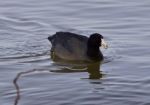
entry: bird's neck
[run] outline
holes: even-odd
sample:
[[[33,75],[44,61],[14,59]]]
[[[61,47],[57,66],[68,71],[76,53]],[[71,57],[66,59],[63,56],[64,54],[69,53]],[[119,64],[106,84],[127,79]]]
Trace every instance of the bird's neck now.
[[[87,54],[90,59],[95,60],[102,60],[103,58],[103,56],[99,48],[99,46],[96,46],[88,45],[87,50]],[[101,57],[101,55],[102,55],[102,56]]]

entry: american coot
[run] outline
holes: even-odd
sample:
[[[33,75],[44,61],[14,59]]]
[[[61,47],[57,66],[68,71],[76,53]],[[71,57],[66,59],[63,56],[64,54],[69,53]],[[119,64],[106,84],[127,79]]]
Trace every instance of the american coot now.
[[[67,32],[57,32],[53,35],[48,37],[48,39],[51,43],[52,44],[51,53],[52,58],[58,58],[70,61],[99,61],[103,60],[103,55],[100,50],[99,47],[103,47],[106,48],[108,47],[106,43],[105,43],[102,35],[98,33],[91,34],[89,38],[85,36],[76,34],[75,33]]]

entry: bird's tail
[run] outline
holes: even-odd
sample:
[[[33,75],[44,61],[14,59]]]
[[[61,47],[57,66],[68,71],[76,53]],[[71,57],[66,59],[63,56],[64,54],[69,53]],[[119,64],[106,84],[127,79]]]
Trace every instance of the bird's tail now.
[[[49,36],[48,39],[50,41],[52,41],[53,37],[54,36]]]
[[[53,34],[52,36],[49,36],[48,39],[51,43],[52,42],[54,38]]]

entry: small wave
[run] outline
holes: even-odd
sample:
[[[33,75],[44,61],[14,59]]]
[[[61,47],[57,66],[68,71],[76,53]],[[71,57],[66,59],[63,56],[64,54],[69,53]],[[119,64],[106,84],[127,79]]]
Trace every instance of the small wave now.
[[[24,54],[14,55],[2,57],[0,58],[1,60],[12,59],[21,59],[26,58],[35,57],[44,56],[49,54],[48,50],[47,52],[39,53],[28,53]]]

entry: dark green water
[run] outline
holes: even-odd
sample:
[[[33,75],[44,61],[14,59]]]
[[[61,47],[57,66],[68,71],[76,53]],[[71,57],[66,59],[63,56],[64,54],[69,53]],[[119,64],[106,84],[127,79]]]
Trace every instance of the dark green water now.
[[[150,50],[150,13],[149,15],[150,7],[150,1],[146,0],[54,0],[7,0],[3,1],[1,0],[0,7],[0,104],[3,105],[150,105]],[[109,44],[109,50],[102,50],[105,57],[104,63],[100,65],[96,64],[86,66],[82,64],[77,65],[57,63],[53,62],[50,58],[49,51],[51,46],[47,39],[48,36],[55,33],[57,31],[68,31],[86,35],[88,37],[91,33],[98,32],[102,34]],[[67,69],[72,67],[72,71]],[[88,79],[90,78],[98,78],[96,79]]]

